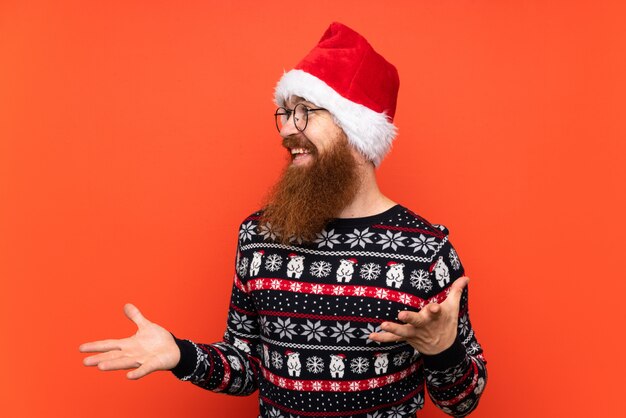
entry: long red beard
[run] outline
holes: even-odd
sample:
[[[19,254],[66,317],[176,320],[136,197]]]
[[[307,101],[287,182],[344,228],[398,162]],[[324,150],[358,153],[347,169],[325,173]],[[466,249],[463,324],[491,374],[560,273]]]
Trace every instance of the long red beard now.
[[[261,223],[266,223],[278,236],[277,240],[284,244],[294,240],[305,242],[311,242],[330,220],[336,217],[353,199],[356,194],[359,180],[356,161],[344,133],[336,139],[334,145],[322,154],[316,152],[310,142],[306,143],[295,137],[285,138],[284,145],[290,147],[302,147],[311,150],[312,162],[305,167],[287,166],[282,175],[269,194],[266,207],[262,216]]]

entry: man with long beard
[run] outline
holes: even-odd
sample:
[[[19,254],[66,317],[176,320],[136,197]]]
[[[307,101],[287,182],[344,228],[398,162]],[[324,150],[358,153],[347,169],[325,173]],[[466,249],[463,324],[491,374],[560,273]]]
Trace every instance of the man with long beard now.
[[[374,214],[378,208],[361,200],[371,198],[370,193],[379,189],[369,190],[376,184],[370,162],[364,160],[349,144],[345,135],[333,121],[330,126],[336,128],[322,134],[324,138],[316,138],[316,133],[312,122],[306,134],[299,132],[289,124],[279,130],[284,136],[283,145],[290,153],[292,163],[287,166],[278,182],[272,190],[263,214],[264,224],[271,226],[279,232],[284,244],[292,237],[306,242],[311,242],[332,218],[349,216],[358,206],[362,206]],[[294,96],[290,101],[299,109],[305,112],[314,106]],[[319,113],[315,117],[317,125],[331,119],[329,112]],[[376,204],[389,205],[393,203],[378,192],[376,199],[381,200]],[[287,112],[286,108],[281,108],[277,112]],[[285,117],[279,113],[276,118]]]
[[[467,282],[459,257],[449,241],[447,228],[429,222],[383,195],[376,184],[375,169],[389,150],[396,131],[393,123],[399,82],[396,70],[362,36],[343,25],[334,22],[317,45],[292,71],[285,73],[276,87],[276,124],[291,160],[262,210],[251,215],[241,223],[230,311],[224,341],[204,345],[176,338],[165,329],[145,319],[134,305],[125,305],[125,314],[139,326],[133,337],[82,344],[81,351],[100,353],[84,359],[84,364],[106,370],[129,369],[128,378],[137,379],[158,370],[170,370],[179,378],[210,390],[244,396],[259,389],[260,417],[413,417],[423,405],[426,386],[434,403],[449,415],[464,416],[474,410],[486,384],[486,362],[469,320]]]

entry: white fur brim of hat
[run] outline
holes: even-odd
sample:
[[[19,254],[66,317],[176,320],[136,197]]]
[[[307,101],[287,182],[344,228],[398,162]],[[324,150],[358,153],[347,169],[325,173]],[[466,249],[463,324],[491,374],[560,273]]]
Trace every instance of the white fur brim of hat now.
[[[377,167],[390,149],[397,132],[395,125],[389,121],[388,116],[384,113],[379,113],[367,107],[349,100],[343,97],[322,80],[304,71],[296,69],[285,73],[279,81],[275,89],[275,103],[279,106],[283,106],[286,101],[293,95],[301,97],[312,103],[329,111],[346,134],[349,142],[363,155]]]

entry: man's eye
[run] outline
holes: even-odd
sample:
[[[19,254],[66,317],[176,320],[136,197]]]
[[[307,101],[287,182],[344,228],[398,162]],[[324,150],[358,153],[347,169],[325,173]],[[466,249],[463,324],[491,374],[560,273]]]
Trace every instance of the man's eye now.
[[[281,118],[283,123],[285,123],[289,118],[292,112],[290,111],[284,111],[278,114],[282,117]]]

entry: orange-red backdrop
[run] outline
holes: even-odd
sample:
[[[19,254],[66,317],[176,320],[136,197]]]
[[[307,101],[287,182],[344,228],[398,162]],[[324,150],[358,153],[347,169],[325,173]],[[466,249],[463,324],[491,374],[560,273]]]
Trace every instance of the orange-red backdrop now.
[[[342,21],[364,34],[399,69],[401,84],[397,119],[400,135],[379,171],[382,188],[392,197],[434,222],[446,224],[471,279],[471,316],[489,363],[489,383],[475,417],[621,417],[624,382],[623,337],[624,138],[625,56],[624,10],[619,1],[410,1],[378,2],[321,0],[288,2],[228,1],[1,1],[0,6],[0,344],[0,415],[10,417],[101,417],[256,416],[256,396],[241,399],[205,392],[163,373],[132,383],[120,372],[105,373],[83,367],[77,345],[88,340],[129,335],[135,328],[122,314],[123,303],[133,301],[147,316],[181,336],[209,343],[221,338],[226,317],[238,223],[258,206],[285,161],[273,123],[272,89],[284,69],[289,69],[315,44],[331,20]],[[421,417],[443,416],[429,404]]]

